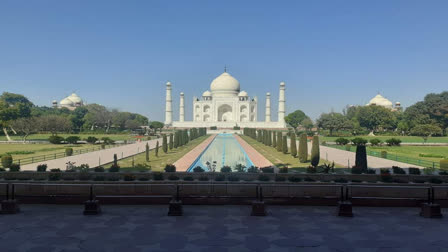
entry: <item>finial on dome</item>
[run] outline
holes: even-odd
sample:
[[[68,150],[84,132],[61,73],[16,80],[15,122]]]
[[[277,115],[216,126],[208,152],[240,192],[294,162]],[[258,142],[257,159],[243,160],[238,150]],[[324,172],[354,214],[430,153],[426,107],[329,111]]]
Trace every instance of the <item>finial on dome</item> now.
[[[225,72],[227,72],[227,68],[225,64],[224,71]]]

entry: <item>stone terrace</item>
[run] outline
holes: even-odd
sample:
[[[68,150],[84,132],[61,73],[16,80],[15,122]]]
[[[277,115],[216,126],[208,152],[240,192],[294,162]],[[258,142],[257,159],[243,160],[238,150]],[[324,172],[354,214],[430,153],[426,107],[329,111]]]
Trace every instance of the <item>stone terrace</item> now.
[[[0,216],[0,243],[2,252],[17,251],[216,251],[336,251],[448,251],[448,240],[446,233],[447,219],[426,219],[418,216],[418,208],[385,208],[355,207],[355,218],[338,217],[334,215],[335,207],[269,206],[270,215],[266,217],[249,217],[250,206],[184,206],[184,217],[168,217],[166,205],[134,206],[121,206],[111,205],[103,206],[103,214],[99,216],[82,216],[82,206],[68,205],[22,205],[22,214]]]

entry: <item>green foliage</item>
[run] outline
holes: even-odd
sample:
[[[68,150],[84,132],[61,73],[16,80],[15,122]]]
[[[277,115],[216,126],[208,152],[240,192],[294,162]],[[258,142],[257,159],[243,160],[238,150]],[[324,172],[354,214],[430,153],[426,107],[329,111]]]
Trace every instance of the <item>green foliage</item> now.
[[[94,168],[94,172],[105,172],[105,168],[101,166],[96,167]]]
[[[115,164],[111,165],[111,167],[109,168],[109,172],[119,172],[120,168],[121,167],[117,164]]]
[[[420,175],[421,173],[421,172],[419,168],[408,168],[409,174],[414,175]]]
[[[54,135],[52,136],[50,136],[49,139],[48,139],[51,144],[61,144],[64,140],[64,138],[60,136]]]
[[[20,164],[12,163],[14,164],[12,164],[9,166],[10,172],[16,172],[20,171]]]
[[[146,143],[145,148],[145,156],[146,162],[149,162],[150,156],[149,158],[150,147],[149,149],[149,145],[150,144]]]
[[[309,119],[309,118],[304,112],[300,110],[297,110],[289,114],[285,117],[285,122],[290,125],[294,128],[297,128],[299,124],[301,124],[304,119]]]
[[[180,143],[179,134],[179,133],[177,130],[174,134],[174,148],[178,148]]]
[[[373,146],[379,146],[383,143],[382,142],[380,139],[374,138],[370,140],[370,144]]]
[[[351,142],[354,144],[352,145],[361,146],[365,146],[367,144],[368,140],[365,140],[367,139],[357,137],[357,138],[352,139]]]
[[[96,137],[90,136],[88,137],[87,137],[86,141],[90,144],[95,144],[98,140]]]
[[[396,127],[397,119],[396,114],[389,109],[381,106],[360,106],[356,115],[356,119],[361,127],[364,127],[372,131],[378,131],[381,129],[392,129]]]
[[[316,135],[314,136],[313,137],[312,143],[311,156],[311,165],[315,167],[319,164],[320,158],[319,138],[317,135]]]
[[[317,173],[317,168],[314,166],[311,166],[307,167],[306,173]]]
[[[100,140],[102,140],[104,144],[109,145],[111,145],[115,143],[116,142],[108,137],[104,137]]]
[[[441,158],[443,159],[447,157],[445,155],[435,154],[420,153],[419,156],[420,157],[424,157],[437,158]]]
[[[159,172],[155,172],[154,174],[153,172],[153,180],[158,181],[164,180],[164,176],[163,174]]]
[[[166,134],[163,134],[162,139],[162,149],[164,153],[167,153],[168,151],[167,137]]]
[[[283,150],[283,142],[282,144],[283,137],[281,132],[277,132],[277,151],[282,152]]]
[[[116,167],[118,165],[118,161],[117,154],[114,154],[113,159],[113,163]]]
[[[8,154],[1,157],[1,159],[2,167],[5,168],[10,168],[10,167],[13,163],[13,157],[10,155]]]
[[[250,166],[252,167],[247,168],[247,172],[250,173],[258,173],[259,171],[260,170],[256,167],[254,166]]]
[[[442,129],[439,126],[431,124],[418,124],[411,129],[411,135],[417,136],[421,136],[426,144],[428,138],[432,136],[438,135],[442,135],[443,133]]]
[[[381,181],[386,182],[391,182],[393,181],[392,177],[390,173],[390,170],[386,168],[382,168],[380,169]]]
[[[304,133],[300,135],[299,144],[299,152],[298,154],[300,162],[304,163],[307,162],[308,158],[308,152],[307,135]]]
[[[48,166],[46,165],[48,164],[41,164],[37,166],[37,172],[46,172]]]
[[[288,167],[282,167],[280,168],[279,169],[279,173],[288,173],[288,169],[289,171]]]
[[[329,130],[330,136],[332,136],[333,132],[339,130],[345,129],[349,129],[353,128],[353,123],[343,115],[340,113],[330,112],[332,113],[324,113],[317,119],[316,123],[318,127],[324,129]]]
[[[339,138],[335,140],[336,144],[339,145],[346,145],[350,143],[350,140],[345,138]]]
[[[274,167],[263,167],[259,169],[263,172],[261,173],[274,173]]]
[[[433,175],[435,173],[436,169],[432,167],[427,167],[423,169],[423,173],[426,175]]]
[[[66,138],[65,141],[70,144],[77,144],[78,141],[80,141],[80,137],[76,136],[70,136]]]
[[[266,175],[261,174],[258,176],[258,180],[261,181],[265,182],[270,181],[270,177]]]
[[[224,181],[225,180],[225,176],[221,174],[219,176],[218,174],[215,178],[215,181]]]
[[[272,147],[276,148],[277,146],[277,134],[274,130],[272,138]]]
[[[288,152],[287,140],[287,136],[283,136],[282,141],[282,152],[285,154],[289,153]]]
[[[388,159],[387,158],[388,154],[387,151],[381,151],[380,155],[381,157],[382,158]]]
[[[167,164],[164,169],[165,172],[176,172],[176,166],[172,164]]]
[[[362,173],[366,172],[368,168],[367,163],[367,157],[366,146],[364,145],[357,145],[356,152],[355,162],[355,166],[360,169]]]
[[[169,149],[172,150],[174,146],[174,143],[173,134],[170,134],[169,137]]]
[[[200,166],[195,166],[197,167],[193,168],[193,172],[205,172],[205,170]]]
[[[224,173],[228,173],[232,172],[232,171],[231,167],[227,166],[224,166],[219,170]]]
[[[65,151],[65,155],[68,156],[72,156],[73,154],[73,148],[66,148]]]
[[[403,169],[397,166],[392,166],[393,173],[396,174],[406,174],[406,171]]]
[[[159,145],[159,141],[156,142],[155,152],[155,156],[158,157]]]
[[[401,140],[397,138],[391,138],[384,141],[386,142],[388,146],[400,146],[401,144]]]
[[[235,167],[236,172],[245,172],[246,166],[245,166],[241,164],[237,164]]]
[[[234,175],[229,175],[227,178],[228,181],[232,181],[235,182],[240,180],[240,178],[238,176]]]

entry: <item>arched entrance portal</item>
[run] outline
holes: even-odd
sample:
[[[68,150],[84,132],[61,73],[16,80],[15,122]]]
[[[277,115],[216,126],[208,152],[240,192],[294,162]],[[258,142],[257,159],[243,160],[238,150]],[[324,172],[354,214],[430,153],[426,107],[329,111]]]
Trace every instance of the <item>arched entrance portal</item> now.
[[[226,104],[222,105],[218,108],[218,121],[222,122],[226,122],[233,121],[233,117],[232,108],[230,105]]]

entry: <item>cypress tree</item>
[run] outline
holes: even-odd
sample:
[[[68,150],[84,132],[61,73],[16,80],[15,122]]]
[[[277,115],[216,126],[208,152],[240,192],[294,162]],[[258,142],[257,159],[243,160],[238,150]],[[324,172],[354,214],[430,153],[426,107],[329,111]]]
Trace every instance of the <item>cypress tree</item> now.
[[[174,134],[174,148],[178,148],[179,146],[179,135],[177,130]]]
[[[320,158],[319,142],[319,138],[316,134],[315,136],[313,136],[312,144],[311,155],[311,165],[315,167],[319,164]]]
[[[277,135],[275,131],[274,130],[273,135],[272,147],[276,148],[277,147],[277,143],[276,139]]]
[[[283,136],[282,141],[282,152],[285,154],[287,154],[288,150],[287,141],[287,136],[285,136],[287,135]]]
[[[172,150],[174,146],[173,138],[173,134],[171,133],[170,132],[169,139],[169,149]]]
[[[150,144],[146,143],[145,150],[146,158],[146,162],[149,162],[149,145]]]
[[[367,165],[367,158],[366,147],[363,143],[362,145],[357,145],[356,151],[356,155],[355,164],[356,168],[361,170],[362,173],[366,173],[368,168]]]
[[[281,152],[283,147],[282,142],[282,134],[281,132],[277,132],[277,151]]]
[[[300,135],[299,144],[299,154],[298,154],[300,162],[303,163],[307,162],[308,158],[308,150],[307,139],[307,135],[304,133]]]
[[[155,156],[158,157],[159,145],[159,141],[157,141],[156,144],[155,152]]]
[[[167,153],[168,149],[167,137],[166,134],[163,134],[162,143],[162,149],[164,153]]]
[[[295,133],[291,133],[290,142],[291,140],[290,145],[290,152],[293,157],[296,157],[297,156],[297,152],[296,137]]]
[[[185,139],[184,140],[186,145],[189,141],[188,131],[186,128],[184,131],[184,137]]]
[[[114,154],[113,159],[113,165],[116,166],[118,165],[117,159],[118,161],[117,156],[117,154]]]
[[[268,146],[272,146],[272,131],[268,131],[268,135],[267,133],[268,137]]]

